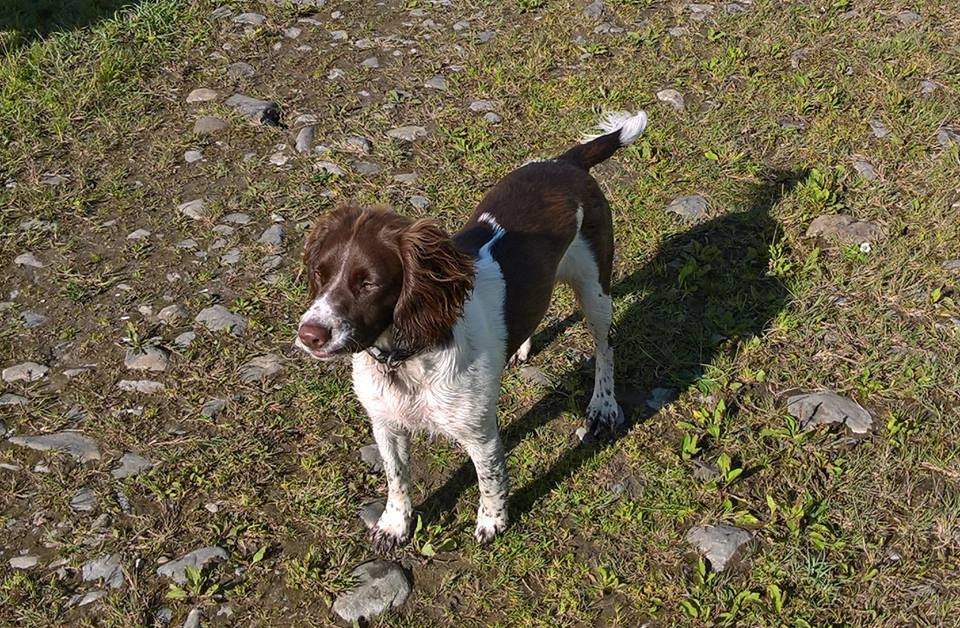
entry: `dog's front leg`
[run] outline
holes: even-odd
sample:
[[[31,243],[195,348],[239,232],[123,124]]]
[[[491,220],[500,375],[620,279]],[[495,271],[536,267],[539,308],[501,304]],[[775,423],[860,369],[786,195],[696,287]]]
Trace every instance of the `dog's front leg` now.
[[[388,485],[388,496],[384,511],[371,532],[373,543],[377,550],[383,552],[405,543],[409,540],[413,512],[410,494],[409,453],[410,437],[402,427],[390,425],[383,421],[373,420],[373,431],[383,463]]]
[[[497,426],[495,412],[485,422],[484,429],[471,434],[461,441],[472,461],[477,472],[480,497],[475,534],[477,541],[484,544],[489,543],[498,534],[506,528],[508,523],[507,498],[509,491],[509,480],[506,467],[504,451]]]

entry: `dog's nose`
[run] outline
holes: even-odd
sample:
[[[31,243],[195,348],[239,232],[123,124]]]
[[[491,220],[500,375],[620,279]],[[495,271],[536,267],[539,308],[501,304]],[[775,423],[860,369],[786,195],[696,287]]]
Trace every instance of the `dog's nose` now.
[[[298,335],[301,342],[310,349],[319,349],[328,342],[331,336],[331,330],[325,326],[309,324],[302,324],[298,330]]]

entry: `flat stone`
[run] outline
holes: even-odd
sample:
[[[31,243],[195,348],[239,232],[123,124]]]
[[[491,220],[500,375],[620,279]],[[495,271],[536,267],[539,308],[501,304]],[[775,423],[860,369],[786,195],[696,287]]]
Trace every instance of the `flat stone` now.
[[[873,418],[871,414],[856,402],[848,398],[829,391],[821,391],[795,395],[788,398],[787,403],[787,411],[800,421],[801,427],[805,430],[813,430],[819,425],[838,423],[845,425],[855,434],[866,434],[871,430]]]
[[[225,307],[221,305],[215,305],[204,309],[196,316],[195,322],[205,327],[209,330],[215,332],[226,330],[237,336],[243,335],[247,326],[247,321],[243,316],[233,313]]]
[[[351,163],[351,168],[360,174],[367,176],[373,176],[377,174],[381,171],[381,167],[377,164],[372,162],[360,160],[354,160]]]
[[[586,6],[583,10],[583,14],[587,17],[593,19],[598,19],[603,16],[605,9],[603,2],[600,0],[595,0],[595,1]]]
[[[177,208],[183,215],[195,220],[201,220],[206,216],[205,203],[203,199],[198,198],[180,204]]]
[[[173,611],[168,607],[161,607],[155,612],[153,616],[156,626],[163,627],[169,625],[173,617]]]
[[[265,272],[269,272],[278,268],[281,266],[284,258],[280,255],[269,255],[263,257],[261,260],[261,269]]]
[[[33,362],[25,362],[2,369],[2,377],[3,381],[10,383],[18,381],[32,382],[37,381],[45,377],[49,371],[49,367]]]
[[[942,268],[948,270],[960,270],[960,259],[954,259],[952,260],[947,260],[942,263]],[[0,405],[4,405],[2,401],[2,397],[0,397]]]
[[[749,532],[740,528],[725,524],[707,525],[695,527],[689,531],[686,538],[687,542],[696,548],[710,563],[711,569],[716,572],[722,572],[737,553],[740,548],[751,541],[752,537]]]
[[[82,488],[75,493],[71,499],[70,504],[70,508],[75,511],[82,512],[87,512],[91,511],[96,507],[98,500],[96,493],[91,488]]]
[[[39,560],[38,556],[28,555],[23,555],[10,558],[8,562],[12,569],[26,570],[34,567],[38,564]]]
[[[43,325],[48,321],[48,317],[40,313],[28,310],[22,313],[20,317],[23,326],[28,329],[32,329]]]
[[[127,452],[121,457],[119,466],[111,471],[111,475],[116,479],[122,479],[139,475],[150,470],[154,466],[151,461],[138,454],[131,452]]]
[[[76,431],[67,431],[31,436],[15,436],[8,439],[10,443],[41,451],[52,451],[68,454],[81,463],[100,459],[101,455],[96,441]]]
[[[361,66],[370,69],[375,69],[380,67],[379,59],[376,56],[372,56],[365,59],[361,62]]]
[[[469,108],[472,111],[478,113],[493,111],[495,108],[494,104],[488,100],[475,100],[470,103]]]
[[[282,244],[285,230],[283,224],[274,224],[264,230],[258,240],[258,243],[268,246],[278,247]]]
[[[356,584],[350,589],[340,594],[333,602],[332,611],[345,622],[359,622],[363,620],[370,620],[393,608],[398,608],[405,602],[411,591],[411,584],[408,576],[401,566],[394,562],[379,559],[363,563],[353,570],[351,574]]]
[[[403,174],[394,175],[393,180],[401,184],[407,185],[411,185],[415,184],[418,178],[418,173],[405,173]]]
[[[240,378],[243,383],[251,383],[269,380],[281,372],[283,368],[280,356],[273,354],[268,354],[254,358],[240,367],[238,371]]]
[[[806,233],[806,237],[817,237],[827,239],[834,239],[846,244],[860,244],[865,242],[872,243],[881,238],[884,232],[882,227],[877,223],[866,220],[860,220],[848,215],[837,214],[833,215],[825,215],[818,217],[812,221]]]
[[[677,394],[676,390],[668,388],[657,387],[651,390],[651,397],[644,402],[649,409],[655,411],[659,411],[674,400]]]
[[[162,322],[169,325],[175,325],[189,318],[189,312],[183,305],[177,304],[172,304],[161,309],[157,314],[157,318]]]
[[[689,223],[697,222],[706,219],[707,200],[700,194],[677,197],[666,207],[666,212],[675,213],[685,221]]]
[[[289,27],[284,29],[284,36],[291,39],[295,39],[299,38],[302,33],[302,29],[298,27]]]
[[[173,344],[177,347],[181,349],[185,349],[189,347],[196,338],[196,333],[188,331],[180,334],[174,339]]]
[[[229,555],[223,548],[216,546],[208,546],[193,551],[165,564],[160,566],[156,571],[158,575],[168,578],[181,585],[186,583],[186,570],[188,566],[202,570],[208,566],[228,559]]]
[[[218,97],[218,93],[214,90],[207,88],[198,88],[193,90],[187,95],[186,100],[187,103],[192,103],[205,102],[214,100]]]
[[[201,415],[207,418],[214,418],[221,413],[227,404],[227,401],[223,399],[212,399],[205,401],[201,408]]]
[[[364,524],[367,529],[373,528],[377,523],[385,508],[385,499],[379,498],[364,504],[361,509],[359,515]]]
[[[449,88],[446,80],[443,76],[435,75],[426,81],[424,84],[425,87],[438,90],[445,91]]]
[[[306,126],[298,131],[295,142],[295,147],[298,153],[309,153],[312,149],[315,136],[315,127],[311,125],[312,126]]]
[[[286,164],[289,160],[289,156],[282,152],[276,152],[271,155],[269,159],[270,163],[276,166],[282,166]]]
[[[182,628],[200,628],[201,624],[201,620],[203,616],[201,608],[194,608],[190,610]]]
[[[410,197],[409,201],[412,206],[421,211],[427,209],[430,205],[429,199],[424,196],[420,195],[415,195]]]
[[[37,268],[42,268],[46,265],[40,261],[33,253],[28,252],[18,255],[14,260],[14,264],[18,266]]]
[[[498,124],[502,121],[502,117],[496,113],[492,112],[488,112],[483,115],[485,120],[491,124]]]
[[[497,34],[493,31],[482,31],[477,34],[477,39],[479,43],[484,44],[490,42]]]
[[[864,178],[868,180],[873,181],[877,179],[877,175],[874,167],[870,162],[863,160],[856,160],[853,165],[856,171]]]
[[[705,462],[698,460],[694,460],[692,474],[694,478],[703,483],[708,483],[718,478],[720,474],[719,468],[714,464]]]
[[[29,402],[27,399],[18,395],[10,393],[5,393],[0,396],[0,407],[6,406],[25,405]],[[0,430],[0,437],[4,436],[3,430]]]
[[[52,174],[48,173],[42,177],[41,182],[44,185],[51,186],[55,186],[63,184],[67,181],[67,177],[57,174]]]
[[[120,380],[117,384],[118,389],[124,392],[132,392],[144,394],[153,394],[158,393],[164,390],[164,385],[160,382],[149,380]]]
[[[169,358],[169,353],[160,347],[152,346],[146,346],[139,349],[129,349],[126,353],[124,361],[125,367],[130,370],[142,370],[156,372],[161,372],[167,369]]]
[[[142,240],[148,238],[152,233],[148,230],[144,229],[140,228],[142,229],[137,229],[127,235],[127,240]]]
[[[404,141],[411,142],[427,137],[428,133],[425,127],[412,125],[394,128],[388,131],[387,135],[392,138]]]
[[[920,91],[921,95],[927,96],[933,93],[939,89],[939,84],[933,81],[925,79],[920,82]]]
[[[235,109],[245,117],[250,120],[257,123],[273,125],[278,125],[280,120],[280,112],[279,105],[272,101],[262,100],[239,94],[234,94],[225,101],[226,105]]]
[[[102,590],[93,590],[83,593],[78,593],[74,595],[67,601],[66,606],[69,607],[75,606],[79,607],[83,607],[93,603],[101,599],[107,595],[107,592]]]
[[[378,446],[374,443],[363,446],[359,450],[361,459],[368,467],[371,472],[380,472],[383,468],[383,463]]]
[[[238,15],[233,18],[232,21],[237,24],[252,26],[259,26],[265,23],[266,17],[260,13],[252,12],[246,12]]]
[[[803,61],[807,59],[812,50],[808,47],[803,47],[794,51],[791,55],[790,59],[791,65],[794,69],[798,69]]]
[[[911,25],[916,23],[920,21],[921,17],[918,13],[909,10],[905,10],[898,13],[897,18],[900,23],[905,26]]]
[[[207,135],[216,133],[229,127],[229,123],[223,119],[213,116],[201,116],[194,122],[193,133],[199,135]]]
[[[348,146],[365,155],[372,153],[372,144],[368,138],[354,135],[347,137],[345,142]]]
[[[245,62],[233,62],[227,66],[226,70],[228,78],[236,80],[250,78],[254,77],[256,73],[253,66]]]
[[[674,89],[665,89],[657,92],[656,95],[657,99],[670,105],[676,110],[679,111],[683,110],[685,105],[683,95],[678,91]]]
[[[332,162],[328,161],[320,161],[315,164],[315,168],[322,170],[332,175],[337,176],[343,176],[347,173],[338,165]]]
[[[952,145],[960,145],[960,127],[946,125],[939,128],[937,135],[937,140],[943,148],[947,148]]]
[[[805,121],[791,118],[781,118],[778,123],[781,128],[785,130],[796,131],[804,130],[806,127]]]
[[[239,225],[245,225],[251,223],[252,219],[249,214],[238,212],[233,212],[223,217],[223,221]]]
[[[538,367],[529,364],[521,366],[518,372],[520,378],[529,383],[537,386],[548,387],[552,387],[553,384],[549,377]]]
[[[117,588],[122,587],[125,582],[125,578],[122,567],[121,560],[121,554],[116,553],[103,556],[86,563],[80,568],[83,582],[102,581],[107,586],[111,588]]]
[[[874,119],[869,121],[869,125],[874,136],[879,139],[885,138],[889,135],[889,131],[887,127],[879,120]]]

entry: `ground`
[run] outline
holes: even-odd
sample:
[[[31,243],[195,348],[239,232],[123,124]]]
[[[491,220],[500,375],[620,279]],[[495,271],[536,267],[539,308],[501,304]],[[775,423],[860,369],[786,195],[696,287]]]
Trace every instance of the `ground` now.
[[[403,564],[414,587],[406,603],[375,620],[378,625],[951,625],[960,612],[957,577],[960,566],[960,313],[956,304],[960,261],[959,7],[935,1],[689,3],[653,0],[458,2],[229,2],[145,0],[115,14],[117,2],[93,2],[46,17],[21,2],[18,16],[0,21],[0,264],[0,367],[5,368],[0,419],[0,625],[181,625],[193,608],[211,625],[331,625],[338,621],[330,609],[356,565],[375,555],[357,511],[385,491],[384,478],[359,456],[372,434],[351,391],[347,365],[312,363],[291,346],[305,294],[298,258],[307,225],[343,199],[382,204],[456,228],[496,179],[527,159],[556,156],[608,110],[647,110],[650,126],[640,141],[594,171],[615,212],[616,389],[631,426],[616,438],[582,443],[576,435],[592,385],[589,338],[568,291],[561,289],[527,365],[506,373],[499,405],[513,486],[510,528],[489,547],[471,540],[478,491],[463,454],[447,442],[418,439],[414,452],[419,528],[411,544],[384,558]],[[864,434],[841,424],[809,425],[791,416],[792,395],[829,390],[870,412]],[[746,541],[729,561],[701,556],[692,542],[706,524]],[[156,570],[164,562],[212,545],[226,554],[176,583]],[[234,93],[277,102],[281,124],[255,124],[224,103]],[[23,438],[68,430],[87,436],[74,455],[25,447]],[[83,580],[84,564],[115,555],[124,575]],[[412,142],[386,134],[404,125],[425,127]],[[200,116],[222,118],[224,128],[194,132]],[[196,88],[215,90],[210,100],[186,102]]]

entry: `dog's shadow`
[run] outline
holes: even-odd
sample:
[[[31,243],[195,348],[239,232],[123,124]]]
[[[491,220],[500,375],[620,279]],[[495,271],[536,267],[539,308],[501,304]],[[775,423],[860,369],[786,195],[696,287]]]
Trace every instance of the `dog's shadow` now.
[[[783,307],[788,292],[771,271],[771,251],[778,260],[781,253],[774,245],[779,227],[769,212],[804,174],[800,172],[777,172],[767,174],[740,206],[744,210],[726,214],[663,240],[651,261],[614,284],[615,305],[615,329],[612,337],[616,360],[617,395],[627,418],[635,424],[655,414],[657,403],[646,404],[652,389],[659,386],[679,394],[699,380],[704,370],[720,352],[733,352],[741,342],[761,333]],[[612,437],[589,439],[569,449],[542,475],[510,492],[510,521],[517,521],[539,501],[606,448],[612,446],[635,426],[631,425]],[[557,389],[547,393],[527,411],[501,427],[507,455],[518,443],[568,408],[568,396]],[[468,460],[423,502],[418,510],[426,523],[445,520],[465,488],[476,481],[473,466]],[[548,326],[534,337],[534,351],[548,344],[581,318],[578,312]],[[586,376],[592,384],[592,360],[583,360],[562,378],[575,381]]]

